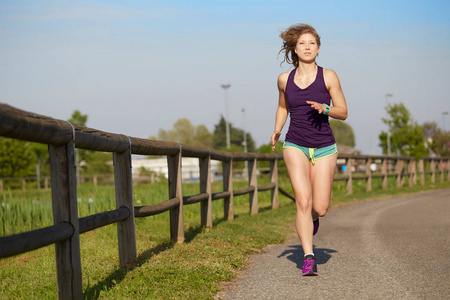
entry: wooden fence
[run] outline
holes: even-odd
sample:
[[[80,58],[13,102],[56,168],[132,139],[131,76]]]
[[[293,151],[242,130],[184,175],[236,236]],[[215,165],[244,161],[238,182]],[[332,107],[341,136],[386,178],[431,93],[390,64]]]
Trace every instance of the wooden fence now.
[[[283,159],[282,154],[244,153],[229,153],[202,147],[196,147],[172,142],[154,141],[99,131],[17,109],[5,104],[0,104],[0,136],[48,144],[51,174],[50,179],[54,225],[40,229],[0,238],[0,259],[34,250],[55,243],[56,268],[58,289],[58,297],[62,299],[82,299],[82,282],[79,234],[117,222],[119,262],[121,267],[136,265],[135,218],[144,217],[169,212],[170,216],[170,235],[173,242],[184,242],[183,206],[198,203],[201,207],[200,221],[202,226],[212,227],[212,201],[223,199],[225,220],[232,220],[234,216],[233,196],[249,194],[250,215],[258,214],[258,192],[271,191],[271,205],[274,210],[278,207],[278,191],[293,199],[292,195],[278,185],[278,161]],[[81,218],[77,215],[77,187],[75,167],[75,148],[113,153],[116,209]],[[405,177],[409,177],[409,186],[417,183],[416,163],[413,158],[401,157],[340,155],[339,159],[344,161],[346,172],[336,175],[336,180],[346,180],[348,193],[352,193],[352,180],[366,180],[366,188],[369,192],[372,188],[372,178],[382,178],[383,188],[387,188],[387,177],[396,176],[397,186],[403,186]],[[167,156],[169,176],[168,181],[169,199],[157,204],[148,206],[134,206],[132,187],[131,154]],[[181,165],[182,157],[194,157],[199,159],[200,177],[200,194],[185,196],[182,190]],[[424,175],[430,173],[433,182],[437,173],[444,181],[444,172],[450,178],[449,158],[424,158],[419,161],[420,182],[424,185]],[[248,161],[248,188],[233,190],[233,169],[231,164],[235,161]],[[210,160],[218,160],[222,162],[223,174],[223,191],[216,193],[211,192]],[[270,184],[266,186],[257,186],[258,161],[270,161]],[[381,168],[380,173],[369,171],[373,163]],[[391,163],[395,167],[394,171],[390,168]],[[360,170],[365,171],[358,176]]]

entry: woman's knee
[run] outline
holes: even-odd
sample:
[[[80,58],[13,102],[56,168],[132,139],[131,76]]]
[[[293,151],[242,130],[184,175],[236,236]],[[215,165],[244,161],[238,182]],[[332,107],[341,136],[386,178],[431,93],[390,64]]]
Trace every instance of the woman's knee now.
[[[319,209],[314,209],[314,210],[317,214],[319,217],[323,217],[327,214],[328,210],[328,208],[321,208]]]
[[[301,211],[302,213],[306,213],[311,212],[312,208],[312,198],[304,197],[297,198],[296,196],[296,201],[297,211]]]

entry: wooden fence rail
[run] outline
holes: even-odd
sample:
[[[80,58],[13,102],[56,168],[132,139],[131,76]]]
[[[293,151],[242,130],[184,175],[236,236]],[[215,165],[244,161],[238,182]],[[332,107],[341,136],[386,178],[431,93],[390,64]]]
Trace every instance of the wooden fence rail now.
[[[229,153],[207,148],[180,144],[176,142],[154,141],[99,131],[17,109],[8,105],[0,103],[0,136],[47,144],[49,145],[49,152],[51,176],[52,205],[54,225],[40,229],[10,236],[0,237],[0,259],[40,248],[55,243],[58,295],[59,299],[82,299],[82,283],[79,234],[84,233],[113,223],[117,223],[119,262],[121,267],[134,266],[136,262],[135,218],[145,217],[163,213],[168,211],[170,216],[170,235],[173,242],[184,242],[183,206],[200,203],[201,211],[200,221],[202,226],[212,227],[212,201],[223,199],[225,220],[234,220],[234,196],[249,194],[250,215],[258,214],[258,192],[271,191],[271,208],[276,209],[279,205],[279,192],[294,200],[294,196],[278,185],[278,161],[283,159],[282,154],[246,153]],[[75,148],[113,153],[116,209],[82,218],[78,218],[77,207],[75,160]],[[347,193],[352,193],[352,180],[366,180],[366,191],[372,190],[372,178],[382,178],[382,188],[387,188],[387,177],[396,177],[396,186],[403,186],[405,177],[409,177],[409,186],[417,183],[416,163],[414,159],[409,157],[365,156],[340,155],[339,160],[343,160],[346,170],[336,176],[336,181],[346,180]],[[134,206],[132,187],[131,154],[167,156],[169,199],[157,204],[146,206]],[[200,177],[200,193],[196,195],[183,196],[181,172],[181,162],[183,157],[194,157],[199,159]],[[418,161],[421,184],[424,184],[425,174],[431,174],[431,181],[435,181],[436,172],[440,175],[440,180],[444,181],[444,172],[450,178],[449,158],[424,158]],[[233,189],[233,170],[232,166],[234,161],[248,161],[248,187],[238,190]],[[223,176],[223,192],[211,193],[211,160],[218,160],[222,162]],[[259,187],[257,181],[258,165],[260,161],[270,161],[270,184]],[[374,163],[380,169],[378,173],[370,170]]]

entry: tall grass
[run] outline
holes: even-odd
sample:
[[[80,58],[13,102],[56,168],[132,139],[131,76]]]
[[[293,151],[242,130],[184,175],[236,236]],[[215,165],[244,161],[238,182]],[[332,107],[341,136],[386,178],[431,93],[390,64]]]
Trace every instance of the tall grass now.
[[[51,189],[29,189],[26,191],[8,189],[0,195],[1,202],[0,211],[0,218],[2,222],[0,229],[0,236],[10,235],[41,228],[52,225],[53,223]],[[115,189],[113,185],[101,185],[95,186],[91,184],[82,184],[77,187],[77,200],[78,214],[80,218],[98,213],[115,209]],[[164,201],[168,199],[168,184],[166,179],[152,184],[141,183],[133,186],[134,205],[141,206],[156,204]],[[200,209],[199,205],[190,205],[184,207],[184,218],[188,225],[195,225],[200,219]],[[200,190],[199,183],[183,183],[183,193],[185,196],[199,194]],[[244,212],[248,207],[248,196],[236,197],[237,207],[237,213]],[[223,209],[218,205],[213,205],[213,219],[223,218]],[[212,183],[212,188],[213,192],[222,191],[222,181],[217,181]],[[233,184],[235,189],[241,189],[249,184],[245,181],[237,181]],[[167,216],[154,216],[149,219],[166,221]],[[259,184],[267,184],[268,180],[267,176],[261,176]]]

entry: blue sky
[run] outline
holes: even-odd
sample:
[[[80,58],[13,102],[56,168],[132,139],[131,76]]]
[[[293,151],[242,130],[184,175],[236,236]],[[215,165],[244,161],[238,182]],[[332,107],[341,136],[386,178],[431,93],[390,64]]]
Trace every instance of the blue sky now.
[[[442,111],[450,111],[450,101],[447,90],[450,64],[450,22],[447,15],[450,5],[447,1],[230,1],[0,1],[0,101],[25,110],[61,119],[68,119],[76,108],[89,116],[88,127],[144,138],[157,134],[159,129],[170,129],[177,119],[187,117],[194,125],[205,124],[211,132],[225,110],[225,96],[220,84],[231,84],[229,91],[229,118],[234,127],[243,128],[245,107],[246,130],[251,133],[258,146],[268,143],[273,130],[277,98],[276,81],[279,73],[291,69],[277,54],[281,46],[280,32],[294,23],[308,23],[314,26],[322,37],[321,53],[317,61],[319,65],[335,70],[339,77],[349,106],[348,122],[356,132],[356,148],[367,154],[380,154],[378,134],[386,128],[380,119],[385,116],[386,93],[393,93],[388,102],[403,102],[418,123],[433,121],[443,125]],[[444,122],[450,129],[450,116]]]

